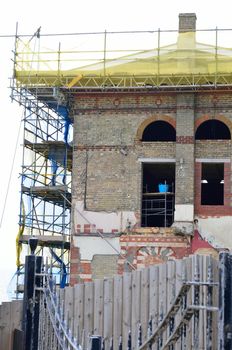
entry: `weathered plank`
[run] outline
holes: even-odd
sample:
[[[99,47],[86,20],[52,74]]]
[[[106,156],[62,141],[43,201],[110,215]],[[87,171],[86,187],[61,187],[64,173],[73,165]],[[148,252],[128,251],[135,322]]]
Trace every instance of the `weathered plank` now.
[[[175,299],[175,292],[176,282],[175,263],[174,261],[171,261],[167,262],[167,309],[168,311],[171,307]],[[167,334],[168,338],[170,336],[172,331],[173,331],[174,325],[174,319],[173,322],[170,323],[168,328],[167,330]]]
[[[159,323],[164,319],[167,311],[167,266],[166,264],[162,264],[160,265],[159,266]],[[160,338],[160,345],[165,343],[165,342],[167,338],[167,332],[165,329],[162,333],[162,335]]]
[[[74,288],[72,287],[66,287],[64,290],[64,307],[65,321],[66,321],[69,328],[74,332],[74,324],[73,320],[74,314],[73,315],[74,305]]]
[[[83,348],[87,348],[88,346],[89,336],[93,334],[93,327],[94,303],[94,286],[93,282],[86,282],[85,285],[85,289],[84,308],[84,337],[83,335],[84,341]]]
[[[138,336],[139,328],[141,321],[140,308],[141,310],[141,288],[140,290],[141,282],[141,272],[137,270],[132,272],[132,301],[131,299],[132,307],[132,312],[131,329],[132,345],[132,349],[136,349],[137,347]]]
[[[123,278],[123,301],[122,299],[123,305],[122,326],[122,340],[123,344],[122,348],[125,349],[127,348],[129,332],[131,331],[131,312],[132,306],[131,302],[132,288],[132,274],[130,273],[124,273]]]
[[[11,331],[11,303],[9,302],[3,302],[1,306],[2,311],[1,322],[1,328],[2,332],[1,333],[1,348],[5,350],[11,350],[11,340],[13,335]]]
[[[194,346],[200,349],[205,347],[204,346],[204,316],[205,310],[201,310],[195,313],[196,317],[198,317],[198,329],[194,329],[194,336],[196,340]],[[194,280],[195,282],[202,281],[203,283],[204,279],[203,268],[204,268],[203,263],[203,259],[204,257],[200,255],[194,255],[191,260],[195,262]],[[199,293],[199,295],[194,302],[194,304],[204,305],[203,304],[205,288],[205,287],[201,285],[200,287],[196,286],[194,287],[195,291]]]
[[[84,328],[84,284],[81,284],[81,283],[74,286],[74,335],[77,339],[79,344],[81,343],[81,340]]]
[[[176,277],[175,282],[175,296],[177,296],[183,284],[183,264],[182,260],[176,260],[175,263],[175,273]],[[180,337],[177,341],[175,345],[175,350],[181,349],[182,337]],[[180,322],[181,318],[181,311],[180,309],[175,318],[175,326]]]
[[[150,288],[149,293],[149,300],[150,298],[149,307],[149,321],[151,321],[150,328],[150,330],[147,335],[150,336],[152,331],[153,331],[157,328],[159,321],[158,315],[159,295],[159,269],[157,265],[155,266],[151,266],[149,269]],[[152,350],[157,349],[157,342],[155,342],[152,347]]]
[[[104,279],[94,280],[94,318],[93,316],[94,322],[94,327],[93,331],[95,335],[102,335],[103,333],[103,318],[104,304],[103,306],[104,298],[104,291],[103,293]]]
[[[110,346],[113,339],[113,279],[109,278],[104,280],[104,318],[103,322],[104,322],[103,328],[104,330],[103,335],[105,343],[105,349],[110,349]]]
[[[218,348],[218,317],[219,319],[218,314],[217,312],[213,312],[212,325],[212,340],[213,346],[212,350],[217,350]],[[213,282],[218,283],[219,281],[219,271],[218,260],[214,259],[212,259],[212,267],[213,273],[212,271],[213,277]],[[215,307],[219,307],[219,289],[218,287],[214,287],[212,291],[212,303]]]
[[[142,335],[142,341],[144,341],[147,337],[148,326],[149,318],[149,303],[150,305],[149,298],[149,290],[150,286],[149,281],[149,271],[147,268],[141,270],[141,315]]]
[[[217,306],[218,292],[214,291],[216,287],[201,285],[200,282],[218,281],[218,271],[217,262],[210,257],[193,256],[182,260],[173,261],[128,273],[112,278],[79,284],[59,291],[61,301],[59,305],[64,306],[64,318],[69,318],[69,324],[73,325],[73,334],[78,338],[83,348],[87,348],[89,336],[93,334],[103,336],[105,343],[105,349],[110,349],[113,341],[114,348],[118,350],[120,338],[122,336],[122,348],[127,349],[129,333],[131,337],[132,349],[138,349],[139,331],[141,324],[141,340],[142,344],[155,331],[165,318],[161,331],[155,339],[152,349],[161,348],[168,339],[173,339],[173,331],[177,329],[180,322],[188,311],[191,318],[192,314],[192,305],[207,306]],[[172,350],[187,349],[216,349],[217,329],[217,319],[215,314],[202,309],[196,310],[192,318],[188,323],[188,317],[180,326],[180,338],[171,346]],[[51,324],[49,317],[45,318],[45,334],[48,344],[55,341],[48,331]],[[0,312],[0,326],[2,321],[2,306]],[[172,313],[166,318],[167,314],[172,307]],[[178,296],[181,290],[182,297]],[[177,304],[173,307],[175,299]],[[9,315],[13,314],[12,308]],[[4,316],[4,322],[8,319]],[[15,309],[14,313],[20,312]],[[0,328],[0,338],[2,333]]]
[[[23,301],[21,300],[13,300],[11,303],[11,311],[12,325],[12,329],[18,329],[20,330],[22,326],[22,317]]]
[[[122,304],[123,298],[123,283],[122,276],[115,276],[113,282],[113,292],[114,296],[113,301],[113,318],[114,316],[113,323],[113,343],[114,349],[118,349],[119,345],[120,337],[122,337],[122,323],[123,317],[122,319],[122,314],[123,302]]]

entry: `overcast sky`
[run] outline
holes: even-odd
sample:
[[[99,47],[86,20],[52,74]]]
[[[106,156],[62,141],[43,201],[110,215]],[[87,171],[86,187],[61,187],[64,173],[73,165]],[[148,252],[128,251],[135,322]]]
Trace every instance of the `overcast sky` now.
[[[16,22],[18,22],[19,34],[33,34],[41,26],[41,34],[52,33],[85,32],[110,30],[110,31],[133,30],[178,29],[178,13],[195,12],[197,16],[197,29],[216,28],[232,28],[231,12],[232,8],[231,0],[223,0],[219,2],[206,0],[169,0],[158,1],[154,0],[97,0],[82,0],[68,0],[64,1],[56,0],[42,0],[38,1],[28,0],[8,0],[1,9],[0,18],[0,35],[15,34]],[[0,184],[0,218],[2,218],[4,204],[20,123],[22,113],[16,103],[11,103],[10,98],[9,79],[12,75],[12,63],[14,44],[14,38],[0,38],[0,87],[1,109],[0,145],[1,159]],[[0,232],[1,243],[0,248],[0,301],[6,298],[6,294],[2,295],[15,268],[15,239],[18,230],[19,196],[20,185],[19,178],[20,167],[22,156],[21,138],[17,148],[16,159],[12,174],[12,178]],[[227,45],[232,47],[232,43]]]

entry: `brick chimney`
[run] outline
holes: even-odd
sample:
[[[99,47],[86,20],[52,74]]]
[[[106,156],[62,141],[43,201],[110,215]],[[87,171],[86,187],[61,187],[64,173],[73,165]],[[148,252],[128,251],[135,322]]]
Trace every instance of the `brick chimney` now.
[[[180,13],[179,16],[179,33],[192,32],[194,32],[196,29],[196,20],[197,18],[195,13]]]

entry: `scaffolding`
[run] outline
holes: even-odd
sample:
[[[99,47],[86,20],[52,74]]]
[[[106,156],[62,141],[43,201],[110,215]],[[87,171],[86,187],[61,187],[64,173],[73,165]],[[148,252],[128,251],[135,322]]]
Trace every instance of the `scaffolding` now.
[[[18,88],[14,83],[11,90],[11,95],[12,99],[18,102],[24,109],[23,123],[24,125],[22,171],[21,174],[21,192],[19,222],[19,232],[16,240],[17,244],[17,282],[16,295],[23,291],[21,287],[21,280],[20,276],[24,274],[24,266],[20,255],[24,244],[28,244],[30,238],[35,236],[38,240],[38,248],[36,253],[52,258],[51,262],[53,271],[57,276],[57,282],[63,287],[68,281],[69,265],[71,206],[71,183],[72,161],[72,143],[70,140],[72,132],[72,121],[69,116],[69,112],[68,107],[57,100],[57,95],[53,92],[50,99],[38,97],[36,89],[31,90],[26,87],[22,88]]]
[[[39,253],[52,255],[55,269],[58,263],[61,276],[69,263],[71,195],[72,149],[70,140],[72,121],[70,110],[78,93],[101,91],[179,91],[205,89],[232,89],[232,48],[226,45],[230,42],[231,30],[227,29],[198,30],[186,33],[168,30],[88,33],[54,34],[41,34],[40,29],[31,37],[20,36],[16,32],[14,56],[14,73],[11,82],[11,98],[24,107],[24,147],[21,180],[21,202],[19,220],[19,233],[17,238],[18,250],[17,265],[20,270],[20,253],[22,244],[27,243],[30,237],[35,236],[39,239]],[[145,219],[152,215],[165,215],[164,225],[168,226],[167,214],[173,222],[173,208],[174,194],[143,194]],[[169,208],[169,199],[172,204]],[[157,203],[162,204],[160,209]]]
[[[166,181],[163,187],[162,191],[156,192],[149,192],[145,191],[142,195],[142,227],[170,227],[174,220],[175,195],[174,188],[174,183],[170,187],[171,191],[168,191],[166,187],[167,186]]]
[[[15,76],[18,87],[40,88],[40,92],[44,96],[54,87],[58,88],[61,93],[69,95],[76,91],[103,90],[116,90],[152,89],[156,90],[201,89],[228,88],[232,86],[232,48],[227,46],[230,41],[231,29],[198,30],[184,33],[168,30],[121,32],[79,33],[63,35],[57,34],[57,40],[63,39],[64,45],[59,42],[54,45],[54,35],[40,35],[40,43],[37,47],[32,45],[32,41],[27,41],[23,38],[17,37],[15,61]]]

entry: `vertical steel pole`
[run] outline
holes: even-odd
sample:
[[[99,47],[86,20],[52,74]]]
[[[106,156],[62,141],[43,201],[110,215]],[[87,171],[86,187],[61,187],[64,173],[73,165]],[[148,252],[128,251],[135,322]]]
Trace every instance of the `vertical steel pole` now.
[[[221,252],[219,258],[219,322],[218,329],[219,333],[218,338],[218,350],[228,350],[232,349],[232,254],[225,252]]]
[[[107,36],[107,32],[105,29],[104,38],[104,63],[103,61],[104,69],[104,79],[106,75],[106,44]]]
[[[24,349],[27,350],[31,350],[32,348],[32,331],[33,303],[34,288],[35,272],[35,259],[36,259],[35,255],[28,255],[30,256],[26,256],[25,263],[25,267],[24,288],[23,311],[23,320],[24,342]]]
[[[158,60],[157,75],[157,86],[159,86],[160,69],[160,27],[158,30],[158,54],[157,56]]]
[[[32,329],[32,337],[33,341],[32,348],[33,350],[37,350],[38,348],[38,344],[39,324],[40,302],[40,298],[41,292],[38,288],[42,288],[42,279],[41,275],[42,267],[42,256],[36,256],[35,263],[35,284],[33,302],[34,300],[33,306],[34,306],[33,310]]]
[[[215,89],[217,86],[218,70],[218,29],[216,26],[215,35]]]
[[[34,256],[34,249],[31,255],[26,256],[25,263],[24,291],[23,308],[23,320],[24,342],[24,350],[38,350],[38,340],[39,318],[39,307],[40,291],[36,288],[41,286],[41,276],[37,276],[36,274],[41,274],[42,262],[42,256]]]

